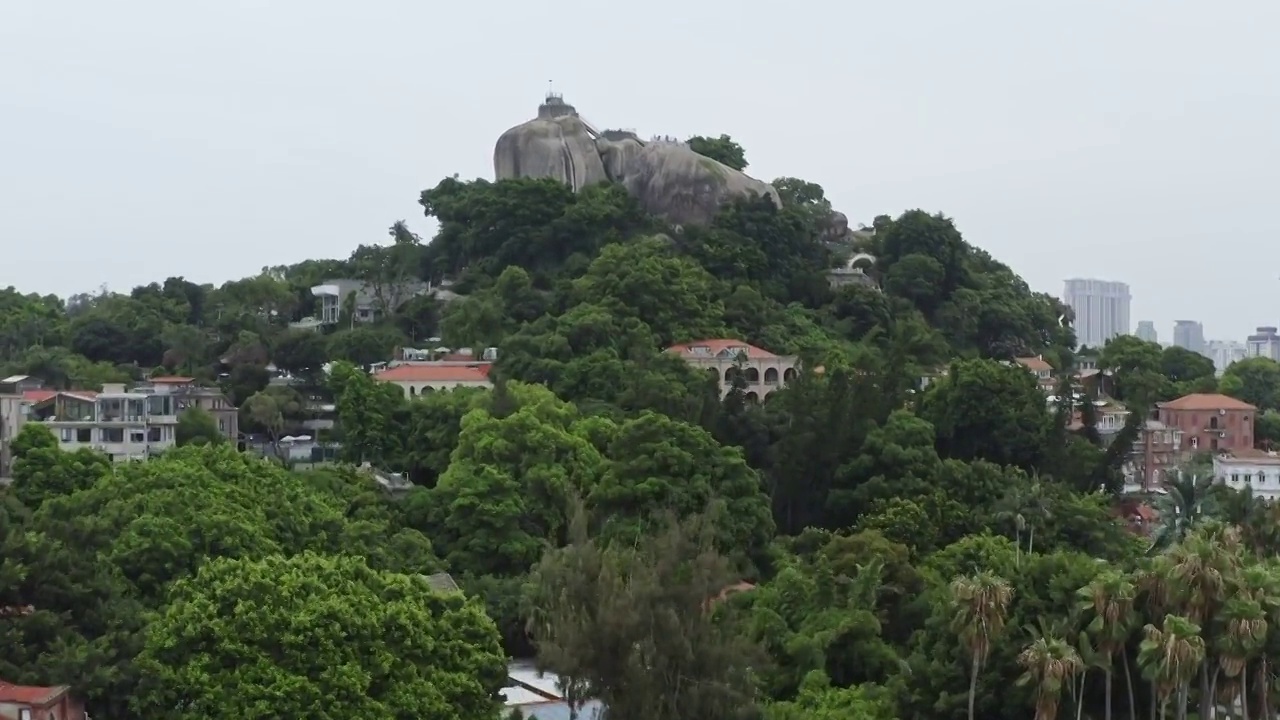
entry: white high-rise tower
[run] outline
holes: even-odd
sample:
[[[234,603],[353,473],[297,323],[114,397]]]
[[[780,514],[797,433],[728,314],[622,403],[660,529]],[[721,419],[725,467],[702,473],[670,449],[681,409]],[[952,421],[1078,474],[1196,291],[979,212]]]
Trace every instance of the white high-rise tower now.
[[[1063,301],[1073,309],[1075,334],[1079,345],[1100,349],[1110,338],[1130,333],[1130,309],[1131,297],[1128,284],[1094,279],[1070,279],[1065,282]]]

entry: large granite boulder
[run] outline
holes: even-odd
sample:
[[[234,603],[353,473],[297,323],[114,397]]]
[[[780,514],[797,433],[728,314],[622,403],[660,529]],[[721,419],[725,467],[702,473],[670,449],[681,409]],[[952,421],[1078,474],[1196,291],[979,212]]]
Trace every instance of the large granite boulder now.
[[[648,143],[630,156],[620,175],[610,178],[621,183],[646,211],[675,224],[705,225],[711,222],[722,205],[736,198],[753,194],[770,197],[780,206],[777,192],[768,184],[750,177],[713,159],[700,155],[684,144],[667,142]]]
[[[752,194],[770,197],[780,207],[781,201],[772,186],[695,152],[685,144],[668,140],[642,142],[634,133],[623,131],[598,132],[557,95],[550,95],[539,110],[537,118],[508,130],[499,138],[493,155],[496,180],[526,177],[555,178],[577,190],[594,183],[605,181],[620,182],[645,210],[674,224],[708,224],[726,201]]]
[[[589,185],[609,180],[594,139],[583,122],[575,114],[535,119],[512,128],[500,136],[495,147],[494,157],[495,175],[498,180],[523,177],[540,178],[554,178],[569,185],[576,191]]]

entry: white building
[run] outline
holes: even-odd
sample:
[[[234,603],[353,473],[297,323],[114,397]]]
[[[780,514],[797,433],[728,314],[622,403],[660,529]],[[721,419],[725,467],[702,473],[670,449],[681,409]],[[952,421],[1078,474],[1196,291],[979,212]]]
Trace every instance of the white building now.
[[[1247,487],[1252,488],[1254,496],[1260,499],[1275,500],[1280,497],[1280,454],[1274,451],[1252,450],[1233,451],[1216,455],[1214,459],[1214,476],[1217,481],[1236,490],[1242,490]]]
[[[1173,334],[1173,345],[1203,355],[1206,351],[1203,327],[1202,323],[1190,320],[1179,320],[1174,323]]]
[[[1074,328],[1078,344],[1094,348],[1102,347],[1110,338],[1130,333],[1130,311],[1131,297],[1128,285],[1124,283],[1092,279],[1070,279],[1065,282],[1063,302],[1072,308],[1074,315]]]
[[[13,441],[20,429],[26,410],[22,395],[10,392],[6,392],[4,388],[0,388],[0,486],[4,485],[3,481],[11,476],[12,453],[11,446]]]
[[[1233,363],[1248,357],[1248,349],[1245,344],[1235,341],[1209,341],[1207,345],[1206,354],[1213,361],[1217,375],[1221,376],[1227,368]]]
[[[315,330],[338,323],[343,312],[349,311],[351,323],[365,323],[374,321],[379,317],[384,306],[393,310],[417,295],[430,294],[439,300],[447,302],[458,297],[449,289],[453,282],[447,281],[437,285],[413,279],[380,287],[358,279],[346,278],[326,279],[322,284],[311,287],[311,292],[318,300],[318,316],[304,318],[289,325],[293,328]]]
[[[1152,343],[1158,343],[1158,333],[1153,322],[1148,320],[1143,320],[1138,322],[1135,334],[1141,340]]]
[[[795,377],[799,370],[799,359],[794,356],[780,356],[742,341],[733,339],[706,339],[670,347],[666,351],[678,355],[689,364],[697,368],[704,369],[715,377],[720,386],[722,398],[732,387],[735,372],[741,371],[746,382],[746,397],[748,401],[755,402],[761,400]]]
[[[1264,357],[1280,361],[1280,335],[1275,327],[1265,326],[1257,328],[1255,333],[1247,338],[1246,348],[1248,357]]]

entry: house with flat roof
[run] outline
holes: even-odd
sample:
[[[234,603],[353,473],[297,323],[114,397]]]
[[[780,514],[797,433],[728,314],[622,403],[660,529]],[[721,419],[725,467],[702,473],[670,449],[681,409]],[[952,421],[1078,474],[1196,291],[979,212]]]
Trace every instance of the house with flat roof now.
[[[1216,482],[1238,490],[1251,489],[1255,498],[1270,501],[1280,500],[1280,452],[1251,449],[1241,449],[1215,454],[1213,462],[1213,474]]]
[[[445,303],[459,297],[451,290],[452,282],[448,280],[435,284],[415,279],[383,285],[378,285],[354,278],[337,278],[326,280],[311,288],[311,293],[319,300],[318,316],[305,318],[290,325],[296,329],[314,329],[338,323],[344,310],[350,309],[352,322],[366,323],[375,321],[386,311],[393,311],[412,298],[421,295],[429,295]]]

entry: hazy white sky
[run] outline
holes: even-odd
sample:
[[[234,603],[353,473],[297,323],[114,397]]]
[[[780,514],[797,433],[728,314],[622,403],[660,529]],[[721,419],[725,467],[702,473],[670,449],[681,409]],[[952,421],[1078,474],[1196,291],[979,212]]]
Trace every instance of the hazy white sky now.
[[[730,134],[745,146],[754,176],[791,175],[818,182],[854,222],[919,206],[953,215],[967,238],[1009,264],[1038,289],[1060,294],[1066,276],[1126,280],[1134,295],[1132,319],[1152,319],[1166,342],[1174,319],[1202,319],[1210,338],[1242,337],[1258,324],[1280,324],[1280,220],[1272,209],[1280,192],[1280,2],[1259,0],[1167,0],[800,2],[654,0],[622,9],[588,2],[249,0],[195,3],[154,0],[0,0],[0,285],[63,295],[107,285],[117,291],[174,274],[214,283],[310,257],[344,257],[359,243],[380,241],[397,218],[428,234],[416,196],[448,174],[492,177],[492,145],[502,130],[532,117],[549,80],[596,125],[638,128],[642,135]]]

